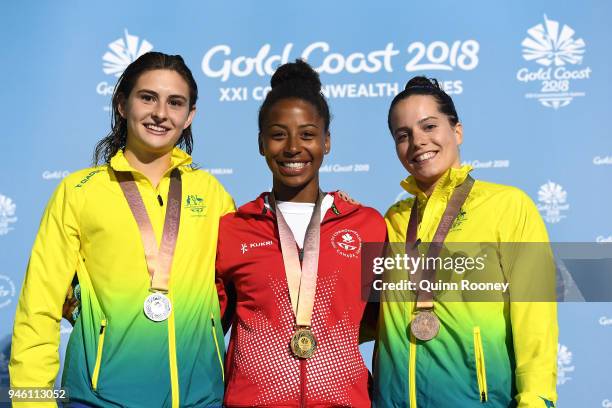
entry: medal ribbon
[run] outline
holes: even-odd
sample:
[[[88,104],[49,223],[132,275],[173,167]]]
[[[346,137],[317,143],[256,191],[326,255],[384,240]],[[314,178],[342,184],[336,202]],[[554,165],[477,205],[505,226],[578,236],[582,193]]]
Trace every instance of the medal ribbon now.
[[[170,183],[168,195],[166,212],[161,242],[158,248],[152,225],[143,201],[131,172],[115,171],[117,179],[139,228],[144,249],[147,267],[151,280],[150,287],[151,291],[167,292],[169,288],[170,272],[177,239],[180,220],[182,189],[181,173],[175,167],[170,174]]]
[[[296,326],[310,327],[314,305],[320,247],[320,236],[321,204],[324,194],[319,190],[319,195],[305,234],[302,266],[300,260],[295,239],[291,230],[284,218],[281,210],[277,208],[273,193],[270,194],[270,203],[276,214],[281,249],[292,307],[296,318]]]
[[[475,180],[469,174],[465,181],[455,189],[446,207],[428,250],[426,257],[431,258],[437,257],[441,251],[445,239],[453,223],[473,186]],[[420,291],[420,281],[427,280],[432,284],[435,279],[435,269],[426,269],[420,268],[416,275],[417,288],[416,295],[416,309],[433,309],[434,291]],[[420,241],[417,240],[418,220],[418,207],[417,198],[415,197],[408,223],[406,235],[406,253],[413,257],[419,257],[416,247]]]

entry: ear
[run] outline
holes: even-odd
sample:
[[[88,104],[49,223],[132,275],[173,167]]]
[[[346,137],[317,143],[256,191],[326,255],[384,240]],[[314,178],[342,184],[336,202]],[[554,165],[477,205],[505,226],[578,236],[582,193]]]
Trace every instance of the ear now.
[[[123,119],[126,119],[126,99],[124,95],[123,94],[119,94],[118,96],[117,94],[117,108],[120,115]]]
[[[331,136],[329,131],[327,131],[324,142],[325,149],[324,151],[326,156],[330,151],[331,147]]]
[[[264,152],[263,143],[261,132],[258,135],[258,140],[259,154],[262,156],[264,156]]]
[[[187,120],[183,128],[183,130],[189,127],[191,124],[195,115],[196,111],[196,106],[194,105],[189,112]]]
[[[459,121],[455,126],[454,130],[455,132],[455,134],[456,142],[458,146],[462,144],[463,140],[463,130],[462,125]]]

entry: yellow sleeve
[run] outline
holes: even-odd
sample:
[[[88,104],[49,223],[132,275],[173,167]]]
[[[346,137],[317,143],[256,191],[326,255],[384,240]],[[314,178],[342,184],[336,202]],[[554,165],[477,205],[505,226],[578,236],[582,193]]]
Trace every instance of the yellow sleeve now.
[[[224,186],[220,186],[222,194],[221,203],[222,203],[221,208],[221,216],[228,214],[228,213],[236,211],[236,209],[235,204],[233,199],[226,191],[223,187]]]
[[[504,243],[516,243],[514,250],[510,251],[514,255],[502,262],[510,278],[511,296],[510,314],[516,365],[515,373],[517,393],[515,397],[519,408],[537,408],[553,407],[557,399],[556,387],[558,334],[557,307],[555,300],[555,267],[546,229],[537,209],[529,197],[521,192],[519,197],[515,198],[517,204],[516,215],[508,218],[512,224],[507,225],[508,236],[501,238]]]
[[[59,356],[58,351],[60,339],[59,323],[62,317],[62,308],[67,290],[75,273],[80,248],[79,233],[75,211],[75,203],[69,200],[67,190],[71,188],[64,180],[56,190],[45,210],[37,236],[34,243],[17,307],[13,330],[11,354],[9,369],[11,387],[53,387],[59,368]],[[56,406],[55,402],[49,403],[34,402],[36,403],[14,403],[15,407],[31,406],[40,408]]]

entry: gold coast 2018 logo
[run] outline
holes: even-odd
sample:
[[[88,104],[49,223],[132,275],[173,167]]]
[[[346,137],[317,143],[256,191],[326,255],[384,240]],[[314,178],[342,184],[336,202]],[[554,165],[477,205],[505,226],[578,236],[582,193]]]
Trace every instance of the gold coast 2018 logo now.
[[[588,80],[592,72],[591,68],[583,65],[586,44],[582,38],[575,38],[575,31],[569,26],[550,19],[545,14],[544,22],[527,29],[528,36],[522,41],[522,56],[527,61],[538,65],[520,68],[517,72],[516,79],[525,84],[533,84],[538,87],[525,94],[526,99],[538,99],[543,106],[555,109],[569,105],[574,98],[585,96],[585,92],[574,90],[574,84],[578,81]]]

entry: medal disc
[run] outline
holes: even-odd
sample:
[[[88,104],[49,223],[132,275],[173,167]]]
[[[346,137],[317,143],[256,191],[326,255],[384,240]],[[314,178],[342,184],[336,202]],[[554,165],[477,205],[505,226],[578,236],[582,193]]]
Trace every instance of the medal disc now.
[[[163,294],[158,292],[150,294],[145,300],[144,303],[144,312],[147,317],[151,320],[156,322],[160,322],[166,320],[170,315],[172,308],[170,300]]]
[[[439,333],[440,323],[438,318],[432,311],[427,310],[423,311],[419,311],[413,319],[410,325],[410,329],[413,335],[418,339],[423,341],[427,341],[432,339]]]
[[[316,350],[317,346],[316,340],[313,333],[309,329],[301,328],[296,331],[293,335],[290,342],[290,346],[293,353],[296,357],[305,359],[312,357],[312,356]]]

